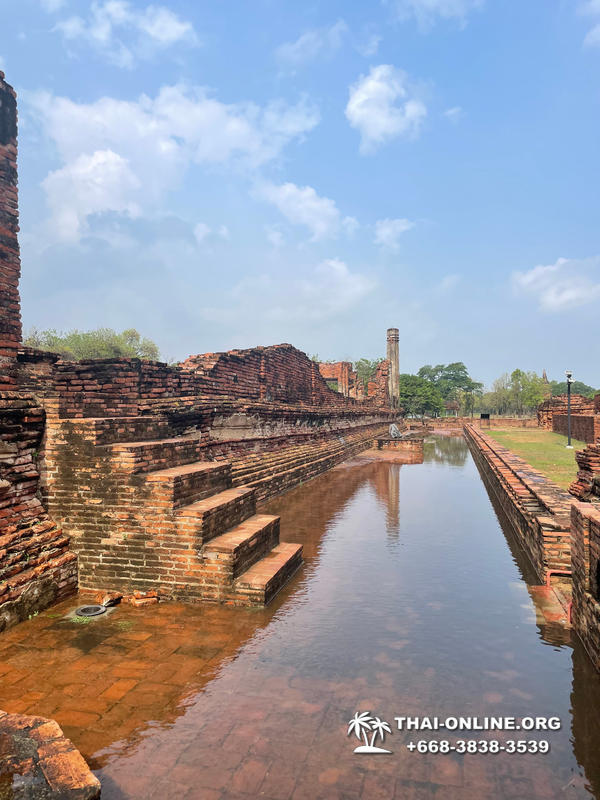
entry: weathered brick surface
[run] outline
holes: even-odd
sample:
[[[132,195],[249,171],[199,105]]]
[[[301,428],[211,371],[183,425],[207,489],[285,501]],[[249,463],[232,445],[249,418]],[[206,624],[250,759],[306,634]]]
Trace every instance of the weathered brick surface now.
[[[20,272],[20,263],[18,239],[17,152],[17,119],[16,94],[10,85],[4,80],[4,73],[0,71],[0,310],[0,391],[14,389],[16,385],[16,362],[17,350],[21,337],[20,305],[18,287]]]
[[[579,500],[592,501],[600,498],[600,442],[588,445],[585,449],[575,452],[575,457],[579,468],[576,479],[569,488],[569,492]]]
[[[0,392],[0,630],[18,621],[75,591],[77,587],[77,570],[76,555],[69,550],[69,538],[48,516],[37,495],[39,476],[36,459],[41,444],[44,427],[44,412],[29,395],[12,392]]]
[[[538,422],[539,426],[553,431],[553,420],[554,414],[566,414],[568,401],[567,394],[553,397],[547,399],[538,407],[537,414]],[[571,397],[571,410],[572,414],[590,414],[594,413],[594,400],[585,397],[574,393]]]
[[[572,592],[572,622],[596,669],[600,670],[600,511],[600,507],[596,504],[573,501],[571,512]]]
[[[424,438],[420,436],[419,437],[404,439],[394,439],[386,437],[377,439],[376,444],[378,450],[390,451],[402,458],[402,463],[409,464],[419,464],[424,462]]]
[[[97,800],[100,796],[100,783],[69,739],[65,738],[61,729],[56,722],[41,717],[7,713],[0,710],[0,789],[7,787],[1,797],[12,798],[39,798],[45,800]]]
[[[208,599],[244,604],[267,596],[292,567],[269,558],[269,563],[276,573],[268,578],[268,586],[236,587],[241,575],[278,546],[278,532],[265,523],[254,530],[256,499],[272,496],[320,473],[368,445],[390,412],[305,408],[265,403],[209,404],[196,398],[194,404],[163,401],[157,417],[49,419],[45,457],[47,502],[52,515],[72,537],[72,545],[79,557],[79,580],[81,589],[121,591],[125,594],[157,588],[162,596],[191,600]],[[214,547],[229,545],[239,534],[241,538],[229,553],[214,557]],[[140,437],[140,418],[147,424],[146,436]],[[290,559],[297,562],[298,554],[289,552]],[[148,439],[148,430],[161,438]]]
[[[466,424],[464,431],[473,456],[489,490],[493,493],[519,537],[541,581],[545,580],[549,570],[571,571],[570,556],[571,544],[570,517],[571,497],[523,460],[474,427]]]
[[[462,430],[465,425],[470,425],[482,430],[493,428],[538,428],[538,423],[536,417],[495,417],[483,420],[478,417],[449,417],[439,417],[429,420],[429,424],[434,428],[438,430],[457,429]]]
[[[571,436],[576,440],[588,443],[592,443],[600,441],[600,414],[585,414],[571,413]],[[568,415],[565,413],[560,413],[554,412],[552,420],[552,430],[557,433],[567,436],[568,432]]]

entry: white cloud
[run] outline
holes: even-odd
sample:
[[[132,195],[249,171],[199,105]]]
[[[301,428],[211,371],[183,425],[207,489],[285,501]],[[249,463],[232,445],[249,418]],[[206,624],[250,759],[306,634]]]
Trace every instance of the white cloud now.
[[[84,154],[79,156],[62,168],[50,173],[42,182],[44,187],[58,237],[64,241],[76,241],[79,237],[86,219],[90,214],[113,211],[133,216],[139,216],[139,207],[131,198],[140,189],[140,182],[131,169],[127,160],[111,150],[101,150],[90,155]]]
[[[512,276],[513,287],[517,293],[530,295],[538,301],[540,309],[550,312],[557,312],[577,307],[600,300],[600,256],[583,260],[560,258],[553,265],[539,265],[526,272],[514,272]]]
[[[340,48],[344,37],[348,29],[346,24],[343,20],[339,20],[329,28],[314,29],[303,34],[295,41],[282,44],[276,49],[275,54],[279,63],[286,66],[297,68],[322,56],[331,55]]]
[[[230,293],[232,300],[225,308],[207,307],[200,310],[204,319],[222,324],[234,324],[245,323],[247,319],[256,319],[256,314],[259,309],[262,322],[275,322],[285,326],[299,322],[305,325],[306,321],[327,321],[352,311],[364,297],[375,289],[376,283],[369,276],[351,271],[346,263],[334,257],[321,262],[302,277],[296,277],[291,283],[285,275],[268,275],[248,276],[233,287]]]
[[[104,0],[104,2],[92,2],[89,16],[86,20],[79,16],[73,16],[59,22],[55,27],[68,42],[80,41],[83,45],[93,47],[101,53],[112,63],[119,67],[132,68],[138,59],[149,57],[177,43],[197,44],[198,40],[192,24],[182,20],[167,7],[150,5],[142,9],[137,8],[126,0]],[[56,10],[56,0],[44,0],[51,6]]]
[[[389,219],[378,220],[375,224],[375,243],[384,248],[392,250],[397,250],[399,246],[399,240],[402,235],[409,230],[415,227],[415,223],[403,218]]]
[[[198,222],[194,227],[194,236],[199,246],[209,239],[216,239],[229,240],[230,234],[226,225],[222,224],[217,229],[213,229],[203,222]]]
[[[378,52],[379,46],[382,40],[382,36],[381,36],[372,32],[363,43],[356,46],[357,51],[364,57],[368,58],[374,56]]]
[[[419,133],[427,112],[424,103],[409,95],[408,82],[404,72],[390,65],[380,65],[371,68],[369,75],[361,77],[355,84],[350,87],[349,98],[345,113],[350,125],[358,130],[361,135],[360,152],[365,153],[371,152],[379,146],[399,136],[416,137]]]
[[[593,47],[600,46],[600,23],[591,29],[586,35],[584,39],[584,46]]]
[[[350,216],[346,216],[342,221],[342,226],[344,230],[348,236],[352,237],[360,227],[360,224],[356,218]]]
[[[44,184],[53,216],[79,221],[68,229],[81,231],[85,216],[105,210],[128,211],[132,207],[153,211],[164,202],[165,193],[176,186],[191,164],[232,166],[243,170],[253,170],[279,156],[283,148],[293,139],[303,135],[318,123],[318,114],[305,100],[292,107],[277,101],[263,108],[250,103],[225,104],[212,97],[206,88],[176,86],[162,88],[154,99],[143,95],[135,102],[105,98],[86,104],[40,92],[29,98],[29,104],[41,121],[45,131],[55,144],[63,164],[56,177]],[[113,203],[108,195],[96,193],[94,185],[83,166],[97,153],[108,151],[119,158],[120,172],[112,161],[111,179],[115,184],[121,174],[122,186],[113,186],[120,201]],[[54,187],[67,177],[73,191],[59,194]],[[56,231],[56,235],[70,227],[62,224]],[[101,208],[100,197],[105,197],[106,205]]]
[[[276,228],[272,226],[265,226],[266,237],[268,242],[271,246],[275,248],[279,248],[283,246],[285,242],[284,234]]]
[[[208,237],[211,232],[211,228],[204,223],[200,222],[195,225],[194,230],[194,235],[199,245]]]
[[[464,113],[462,108],[459,106],[455,106],[448,109],[443,112],[445,117],[453,123],[456,123],[460,120]]]
[[[591,17],[595,17],[600,20],[600,0],[587,0],[579,6],[578,10],[581,15]],[[593,47],[600,46],[600,21],[598,21],[588,32],[584,39],[584,46],[589,47]]]
[[[449,20],[458,20],[460,24],[465,24],[468,13],[483,6],[483,0],[384,0],[384,4],[391,6],[396,17],[403,22],[414,17],[421,29],[428,29],[435,23],[438,18]]]
[[[257,195],[277,207],[280,212],[293,224],[306,226],[311,232],[313,241],[336,235],[339,231],[340,221],[340,213],[334,201],[329,198],[319,196],[312,186],[300,187],[293,183],[289,182],[281,185],[277,185],[270,183],[264,183],[257,188]]]

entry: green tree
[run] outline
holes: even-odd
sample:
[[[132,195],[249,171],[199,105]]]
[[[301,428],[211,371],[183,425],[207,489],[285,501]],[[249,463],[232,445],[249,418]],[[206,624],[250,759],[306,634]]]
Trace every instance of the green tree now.
[[[454,362],[446,365],[440,364],[435,366],[427,365],[420,368],[417,375],[435,385],[444,400],[451,401],[460,400],[461,392],[472,393],[481,391],[483,387],[482,383],[475,382],[469,375],[467,368],[463,362]]]
[[[444,411],[444,400],[436,386],[430,381],[418,375],[402,374],[399,377],[399,401],[400,405],[408,416],[437,416]]]
[[[573,381],[571,388],[572,393],[581,395],[585,397],[592,398],[600,391],[580,381]],[[566,381],[559,382],[557,381],[551,381],[550,384],[552,396],[562,395],[567,393],[567,385]]]
[[[353,369],[357,374],[358,380],[362,382],[366,390],[369,381],[373,379],[379,365],[383,360],[382,358],[371,360],[365,358],[361,358],[353,364]]]
[[[126,357],[134,357],[147,360],[159,360],[160,354],[158,346],[151,340],[141,336],[136,329],[127,329],[120,333],[108,328],[101,328],[91,331],[72,330],[67,332],[59,332],[53,329],[39,331],[33,328],[24,339],[24,345],[38,349],[53,352],[68,360],[79,360]]]

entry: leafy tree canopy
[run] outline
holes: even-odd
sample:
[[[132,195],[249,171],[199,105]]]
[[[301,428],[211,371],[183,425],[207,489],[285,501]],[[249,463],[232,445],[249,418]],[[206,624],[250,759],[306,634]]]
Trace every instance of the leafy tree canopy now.
[[[434,383],[419,375],[401,374],[399,378],[399,401],[400,405],[408,416],[436,416],[442,413],[444,409],[444,400],[439,390]]]
[[[571,385],[571,390],[573,394],[578,394],[586,397],[593,398],[599,391],[581,381],[573,381]],[[552,396],[562,395],[567,393],[567,385],[566,381],[559,382],[557,381],[551,381],[550,384]]]
[[[454,362],[446,365],[440,364],[435,366],[425,365],[418,370],[418,376],[432,383],[438,390],[445,401],[461,401],[463,397],[462,393],[481,393],[483,385],[473,380],[469,375],[467,368],[463,362]]]
[[[101,328],[91,331],[84,331],[74,330],[66,332],[58,332],[53,329],[39,331],[33,328],[24,339],[24,345],[31,347],[57,353],[63,358],[69,360],[80,360],[125,357],[134,357],[150,360],[159,360],[160,354],[158,346],[150,339],[141,337],[136,329],[127,329],[120,333],[108,328]]]

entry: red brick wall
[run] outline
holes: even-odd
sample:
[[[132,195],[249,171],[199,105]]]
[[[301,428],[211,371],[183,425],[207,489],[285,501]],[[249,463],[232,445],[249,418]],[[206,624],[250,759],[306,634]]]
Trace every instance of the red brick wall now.
[[[353,371],[351,362],[337,362],[333,363],[319,363],[318,365],[321,376],[326,380],[337,380],[337,391],[346,397],[350,396],[350,387],[355,385],[356,377],[356,373]]]
[[[537,412],[538,422],[540,426],[549,430],[553,430],[553,414],[567,414],[567,395],[560,395],[545,400],[538,408]],[[575,414],[590,414],[594,412],[594,400],[576,394],[571,395],[571,412]]]
[[[600,414],[571,414],[571,434],[574,439],[588,443],[593,443],[600,440]],[[559,413],[554,412],[552,420],[552,431],[568,436],[568,414]]]
[[[228,398],[344,409],[360,406],[360,402],[330,389],[319,371],[318,365],[293,346],[285,344],[242,351],[192,356],[180,367],[128,358],[71,362],[58,359],[54,356],[23,347],[19,354],[20,382],[43,397],[56,396],[60,418],[134,416],[161,399],[174,398]],[[379,381],[368,406],[378,405],[384,396]]]
[[[69,551],[69,538],[50,519],[37,496],[39,476],[36,460],[41,445],[44,427],[44,411],[28,396],[14,392],[0,393],[0,631],[76,590],[77,584],[77,563],[75,554]]]
[[[17,112],[15,91],[4,81],[4,73],[0,71],[0,310],[0,390],[15,388],[15,371],[17,350],[21,337],[20,305],[18,287],[20,272],[20,263],[18,238],[17,153]]]
[[[390,365],[388,360],[384,360],[379,363],[372,381],[368,381],[367,394],[368,398],[378,405],[389,407],[389,391],[388,378]]]
[[[209,462],[222,469],[222,486],[213,487],[209,495],[255,479],[261,479],[255,495],[261,499],[286,490],[318,474],[366,447],[389,421],[388,411],[304,409],[267,404],[219,408],[213,403],[201,409],[183,411],[187,427],[182,430],[174,408],[169,422],[166,417],[78,419],[53,419],[49,422],[46,451],[48,507],[53,516],[72,537],[72,546],[78,554],[80,587],[86,589],[116,589],[123,591],[158,589],[163,596],[194,600],[208,593],[198,559],[198,544],[192,531],[185,528],[158,484],[152,482],[152,473],[172,466],[174,456],[181,456],[186,463]],[[265,464],[266,474],[229,474],[229,460],[237,464],[247,456],[251,470],[256,456],[273,453],[273,459]],[[135,455],[128,452],[126,442],[149,442]],[[254,440],[234,431],[254,431]],[[172,438],[183,431],[187,437]]]
[[[466,417],[440,417],[430,420],[431,426],[436,429],[451,429],[458,428],[462,430],[464,425],[469,424],[481,429],[498,428],[538,428],[537,418],[500,417],[483,420],[476,416],[474,418]]]
[[[495,497],[511,523],[541,580],[545,579],[548,570],[569,570],[571,542],[569,517],[571,502],[570,496],[521,459],[473,426],[465,425],[465,435],[473,456],[488,489]]]
[[[598,567],[600,559],[600,507],[596,504],[572,502],[571,514],[572,590],[572,620],[574,627],[590,657],[596,669],[600,670],[600,603]]]
[[[597,500],[600,496],[600,441],[589,445],[581,451],[576,451],[575,455],[578,466],[578,471],[576,480],[569,486],[569,492],[580,500]]]

